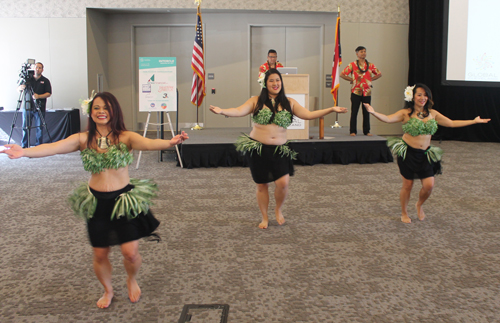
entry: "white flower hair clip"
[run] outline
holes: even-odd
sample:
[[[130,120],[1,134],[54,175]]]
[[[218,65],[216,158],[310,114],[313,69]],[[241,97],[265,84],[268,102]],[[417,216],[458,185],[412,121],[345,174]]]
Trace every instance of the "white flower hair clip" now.
[[[90,115],[91,107],[91,103],[97,93],[93,90],[90,97],[88,99],[84,100],[80,100],[80,108],[82,112],[83,115]]]
[[[266,88],[265,81],[265,75],[267,74],[263,73],[261,73],[260,72],[259,77],[257,81],[261,87],[262,88]]]
[[[404,94],[405,98],[404,100],[408,102],[411,102],[413,99],[413,91],[415,87],[415,85],[411,86],[407,86],[405,89]]]

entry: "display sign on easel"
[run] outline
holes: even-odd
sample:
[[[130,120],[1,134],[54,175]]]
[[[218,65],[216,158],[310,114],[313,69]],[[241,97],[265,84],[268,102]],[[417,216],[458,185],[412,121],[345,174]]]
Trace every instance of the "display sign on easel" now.
[[[177,106],[176,83],[176,57],[139,57],[139,111],[144,112],[159,112],[176,111]]]
[[[164,123],[170,126],[171,133],[173,138],[175,135],[169,113],[170,111],[177,112],[176,75],[176,57],[139,57],[139,81],[139,112],[148,112],[148,115],[144,130],[143,136],[146,137],[147,132],[149,125],[154,125],[158,128],[165,124],[159,123],[150,123],[151,112],[157,112],[159,121],[161,112],[166,112],[168,123]],[[177,144],[175,147],[181,168],[183,167],[182,160]],[[142,151],[141,151],[137,160],[136,169],[139,167]]]

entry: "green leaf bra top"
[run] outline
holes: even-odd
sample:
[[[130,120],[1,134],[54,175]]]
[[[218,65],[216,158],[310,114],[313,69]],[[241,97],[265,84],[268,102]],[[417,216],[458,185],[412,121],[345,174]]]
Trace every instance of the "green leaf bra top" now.
[[[412,136],[425,135],[434,135],[438,128],[438,124],[435,119],[431,119],[426,122],[416,118],[411,118],[408,122],[402,125],[402,130],[406,133]]]
[[[121,142],[117,145],[111,145],[106,152],[102,153],[97,152],[95,149],[86,148],[80,152],[83,164],[85,170],[95,174],[99,173],[106,169],[117,169],[125,167],[129,165],[133,162],[133,153],[129,151],[127,147],[124,143]]]
[[[289,111],[285,110],[280,111],[275,114],[269,109],[270,108],[265,107],[252,117],[253,122],[262,125],[267,125],[272,123],[277,125],[283,128],[288,128],[292,123],[293,116]],[[274,114],[274,118],[271,120]]]

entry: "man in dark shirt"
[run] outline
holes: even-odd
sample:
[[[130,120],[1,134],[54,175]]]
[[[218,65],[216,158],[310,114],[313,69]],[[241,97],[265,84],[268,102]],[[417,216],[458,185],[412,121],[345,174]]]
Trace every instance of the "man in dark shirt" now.
[[[26,89],[25,98],[25,108],[23,112],[23,130],[22,147],[27,149],[30,145],[30,141],[28,137],[28,127],[32,128],[36,128],[36,145],[39,145],[43,143],[43,127],[41,121],[40,113],[45,121],[46,102],[48,97],[50,97],[52,93],[51,84],[49,80],[42,75],[44,68],[43,64],[38,61],[35,65],[35,71],[33,79],[29,83],[33,90],[33,97],[30,96],[30,91],[26,88],[26,84],[23,84],[18,87],[19,92]],[[37,104],[41,112],[36,111],[35,101]],[[30,126],[31,120],[34,118],[35,123]]]

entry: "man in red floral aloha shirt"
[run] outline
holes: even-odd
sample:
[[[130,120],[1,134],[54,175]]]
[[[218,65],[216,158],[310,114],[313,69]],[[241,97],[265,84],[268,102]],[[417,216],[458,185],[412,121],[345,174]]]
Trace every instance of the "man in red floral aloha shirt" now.
[[[271,48],[268,52],[268,58],[266,62],[267,63],[262,64],[259,69],[259,77],[263,74],[265,74],[270,68],[276,69],[284,66],[279,62],[277,60],[277,54],[276,50],[272,49]]]
[[[382,75],[373,63],[369,63],[366,59],[366,48],[362,46],[358,46],[355,51],[358,59],[354,62],[352,62],[340,73],[340,77],[348,81],[352,84],[351,95],[351,101],[350,136],[356,136],[357,132],[357,117],[360,103],[362,107],[363,119],[363,133],[368,136],[371,136],[370,129],[370,115],[361,103],[371,103],[371,94],[372,82],[380,78]]]

